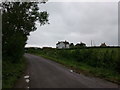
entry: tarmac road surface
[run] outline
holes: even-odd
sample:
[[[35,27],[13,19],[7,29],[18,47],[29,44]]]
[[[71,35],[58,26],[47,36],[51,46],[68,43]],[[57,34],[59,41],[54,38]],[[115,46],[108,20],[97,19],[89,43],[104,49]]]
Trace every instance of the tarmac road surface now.
[[[30,54],[25,54],[26,59],[27,57],[28,65],[25,75],[28,75],[30,81],[26,82],[25,78],[22,77],[18,82],[16,86],[16,88],[118,88],[118,85],[111,82],[108,82],[108,81],[93,77],[89,77],[82,74],[78,74],[67,68],[62,65],[50,60],[43,58],[42,57]]]

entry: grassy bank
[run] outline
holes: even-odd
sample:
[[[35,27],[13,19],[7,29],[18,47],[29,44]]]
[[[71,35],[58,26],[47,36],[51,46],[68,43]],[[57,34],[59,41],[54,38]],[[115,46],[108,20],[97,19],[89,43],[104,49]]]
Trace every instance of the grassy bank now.
[[[119,56],[118,54],[120,50],[120,48],[88,48],[86,49],[69,49],[65,50],[51,49],[29,49],[28,52],[31,53],[42,56],[43,57],[53,60],[66,66],[73,69],[75,71],[79,73],[84,73],[86,75],[90,75],[95,76],[106,79],[107,80],[118,83],[120,84],[120,73],[119,69],[120,65]]]
[[[2,72],[3,70],[2,75],[2,79],[3,83],[2,81],[2,87],[5,88],[13,88],[16,82],[21,76],[22,75],[24,70],[26,66],[26,61],[24,57],[20,60],[20,61],[16,63],[12,63],[9,61],[8,60],[4,61],[3,62],[3,67]]]

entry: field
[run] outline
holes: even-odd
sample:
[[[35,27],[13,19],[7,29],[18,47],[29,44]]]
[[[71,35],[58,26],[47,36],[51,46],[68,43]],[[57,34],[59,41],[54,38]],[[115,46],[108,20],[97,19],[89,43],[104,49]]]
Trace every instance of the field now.
[[[32,48],[27,50],[27,52],[38,55],[42,56],[49,59],[53,60],[66,66],[72,69],[76,72],[80,73],[84,73],[86,75],[96,76],[113,82],[118,83],[120,84],[120,56],[118,55],[120,51],[120,48],[112,48],[108,47],[110,48],[89,48],[73,49],[54,49],[50,48],[42,49],[34,49]]]

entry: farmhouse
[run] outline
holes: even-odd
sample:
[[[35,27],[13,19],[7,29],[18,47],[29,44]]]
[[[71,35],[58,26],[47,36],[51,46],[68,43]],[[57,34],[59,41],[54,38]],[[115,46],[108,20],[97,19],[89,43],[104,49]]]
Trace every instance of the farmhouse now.
[[[60,41],[62,42],[58,42],[56,45],[56,48],[62,49],[63,48],[69,48],[69,42],[65,41]]]

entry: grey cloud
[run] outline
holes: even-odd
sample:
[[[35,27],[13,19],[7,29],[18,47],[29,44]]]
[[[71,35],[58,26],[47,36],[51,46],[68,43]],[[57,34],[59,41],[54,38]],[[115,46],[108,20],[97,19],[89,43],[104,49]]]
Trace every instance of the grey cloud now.
[[[96,45],[98,45],[103,42],[105,42],[109,45],[117,45],[118,43],[118,20],[118,12],[117,3],[113,2],[105,3],[94,3],[96,2],[90,3],[86,2],[82,3],[77,3],[71,2],[73,3],[67,2],[49,2],[47,3],[39,6],[41,11],[46,11],[50,14],[49,19],[50,25],[47,25],[40,27],[38,23],[37,26],[38,29],[34,32],[30,34],[32,35],[29,37],[28,43],[27,45],[46,46],[51,46],[55,47],[56,42],[60,40],[67,40],[76,44],[78,42],[84,41],[87,45],[90,45],[90,41],[92,40],[94,41]]]

